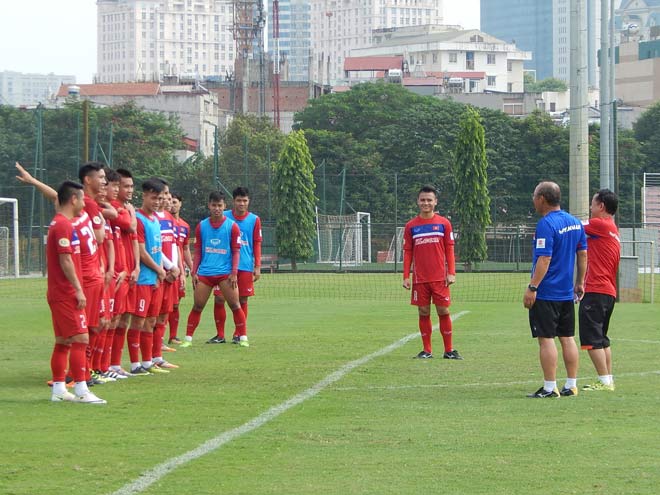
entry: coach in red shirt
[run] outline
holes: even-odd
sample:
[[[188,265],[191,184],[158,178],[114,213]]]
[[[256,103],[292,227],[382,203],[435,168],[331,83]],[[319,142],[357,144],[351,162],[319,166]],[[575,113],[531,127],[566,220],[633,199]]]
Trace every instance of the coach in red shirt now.
[[[579,331],[581,348],[587,350],[598,374],[598,382],[584,386],[582,390],[614,390],[610,344],[608,336],[609,323],[614,307],[617,293],[616,279],[620,258],[620,240],[618,230],[613,218],[618,208],[618,196],[608,189],[602,189],[593,196],[590,207],[591,219],[584,224],[588,245],[588,265],[585,281],[585,295],[580,304],[579,313]]]

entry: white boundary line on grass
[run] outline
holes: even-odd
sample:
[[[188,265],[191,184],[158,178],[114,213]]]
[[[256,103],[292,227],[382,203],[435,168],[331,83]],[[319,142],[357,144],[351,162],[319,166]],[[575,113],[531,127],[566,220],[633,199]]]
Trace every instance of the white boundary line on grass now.
[[[112,493],[112,495],[130,495],[140,493],[175,469],[214,451],[233,440],[262,426],[297,405],[317,395],[330,385],[338,381],[354,369],[365,364],[373,359],[387,354],[401,347],[414,338],[419,336],[418,332],[406,336],[395,342],[377,351],[346,364],[311,387],[261,414],[240,426],[225,432],[203,443],[196,448],[178,456],[171,458],[143,473],[135,480]],[[453,321],[470,312],[464,311],[452,316]]]

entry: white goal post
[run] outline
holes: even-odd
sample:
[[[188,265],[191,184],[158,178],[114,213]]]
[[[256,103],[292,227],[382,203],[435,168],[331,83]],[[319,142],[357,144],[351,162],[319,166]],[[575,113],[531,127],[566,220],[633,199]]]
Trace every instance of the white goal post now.
[[[316,208],[317,249],[318,253],[317,258],[317,263],[330,263],[336,266],[358,266],[372,261],[371,248],[371,230],[370,213],[360,211],[350,215],[329,215],[319,214]]]
[[[18,229],[19,225],[18,208],[18,200],[15,198],[0,198],[0,206],[8,203],[12,205],[12,217],[11,226],[7,225],[3,225],[1,215],[0,218],[0,276],[12,276],[18,278],[20,273],[19,260],[19,238]],[[13,243],[13,249],[9,248]],[[13,261],[11,255],[13,253]]]

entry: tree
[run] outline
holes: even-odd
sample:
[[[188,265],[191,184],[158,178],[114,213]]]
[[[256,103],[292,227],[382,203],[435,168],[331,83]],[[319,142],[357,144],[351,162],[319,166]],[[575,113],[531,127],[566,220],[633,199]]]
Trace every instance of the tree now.
[[[460,122],[460,129],[456,146],[454,165],[453,169],[456,187],[454,206],[454,210],[460,217],[460,241],[458,245],[458,253],[467,270],[471,271],[473,263],[485,260],[487,256],[487,247],[485,237],[486,227],[491,223],[490,212],[490,201],[487,184],[487,171],[488,163],[486,158],[485,133],[479,114],[474,108],[468,107]]]
[[[293,131],[287,137],[278,159],[274,166],[274,208],[276,216],[276,233],[278,254],[283,257],[291,259],[292,271],[297,271],[297,261],[309,259],[314,253],[313,244],[316,234],[314,221],[316,198],[314,194],[315,188],[313,173],[314,167],[303,131]]]
[[[564,92],[568,90],[567,84],[562,80],[554,78],[548,78],[538,81],[534,81],[533,77],[528,74],[525,74],[524,79],[524,91],[528,93],[549,92]]]

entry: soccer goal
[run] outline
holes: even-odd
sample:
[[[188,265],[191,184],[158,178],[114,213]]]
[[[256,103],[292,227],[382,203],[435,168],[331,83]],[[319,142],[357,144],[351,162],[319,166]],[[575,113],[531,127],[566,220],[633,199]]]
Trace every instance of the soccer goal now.
[[[393,262],[402,263],[403,261],[403,243],[404,227],[397,227],[395,234],[390,242],[386,258],[386,263],[395,263]]]
[[[20,272],[19,261],[18,215],[18,201],[14,198],[0,198],[0,277],[18,277]]]
[[[371,230],[370,213],[360,212],[350,215],[329,215],[319,214],[317,208],[316,216],[318,263],[331,263],[337,266],[358,266],[364,263],[371,263]]]

